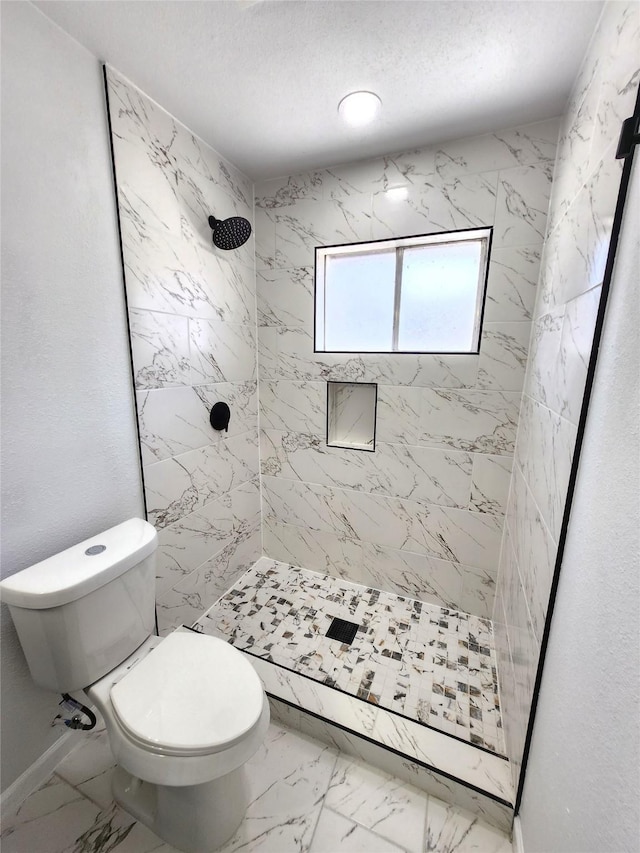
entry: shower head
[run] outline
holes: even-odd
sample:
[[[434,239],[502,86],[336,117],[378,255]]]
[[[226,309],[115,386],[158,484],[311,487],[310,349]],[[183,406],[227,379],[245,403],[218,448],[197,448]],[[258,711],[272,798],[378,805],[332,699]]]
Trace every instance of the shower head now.
[[[242,217],[235,216],[223,220],[219,220],[209,215],[208,222],[213,231],[212,239],[215,246],[224,250],[228,250],[237,249],[247,241],[251,233],[251,225],[248,220]]]

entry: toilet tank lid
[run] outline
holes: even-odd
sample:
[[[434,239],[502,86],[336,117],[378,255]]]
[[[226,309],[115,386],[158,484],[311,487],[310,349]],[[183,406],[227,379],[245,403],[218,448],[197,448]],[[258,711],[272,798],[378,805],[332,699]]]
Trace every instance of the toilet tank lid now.
[[[157,533],[152,525],[140,518],[132,518],[11,576],[0,583],[1,601],[12,606],[33,609],[45,609],[69,603],[103,586],[121,575],[153,553],[157,546]]]

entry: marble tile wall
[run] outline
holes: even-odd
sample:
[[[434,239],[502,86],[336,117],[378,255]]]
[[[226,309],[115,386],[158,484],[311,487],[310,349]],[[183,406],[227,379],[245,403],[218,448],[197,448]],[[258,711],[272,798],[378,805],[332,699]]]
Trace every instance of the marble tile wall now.
[[[553,120],[483,136],[264,183],[256,187],[256,245],[264,553],[271,557],[481,616],[491,615],[507,496],[559,124]],[[480,354],[451,356],[313,354],[313,271],[315,246],[437,232],[478,226],[494,226],[493,243]],[[326,381],[379,383],[375,453],[326,446]],[[405,200],[387,191],[406,187]]]
[[[614,157],[622,120],[632,114],[640,78],[640,11],[637,3],[607,2],[578,77],[561,128],[549,214],[549,229],[544,245],[528,365],[521,408],[500,565],[494,619],[507,746],[517,788],[534,685],[578,425],[622,167]]]
[[[139,426],[148,517],[159,531],[157,592],[160,633],[206,610],[261,554],[259,475],[254,237],[238,250],[227,252],[214,248],[207,219],[211,213],[220,219],[239,214],[253,222],[253,185],[244,175],[110,67],[107,79]],[[209,424],[209,410],[215,402],[225,401],[232,411],[228,432],[215,432]]]

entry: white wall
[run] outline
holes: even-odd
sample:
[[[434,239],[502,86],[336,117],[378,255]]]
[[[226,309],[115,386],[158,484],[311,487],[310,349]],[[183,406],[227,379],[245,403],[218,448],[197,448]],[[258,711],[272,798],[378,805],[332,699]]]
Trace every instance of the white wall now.
[[[574,501],[546,659],[521,810],[521,820],[526,853],[554,853],[608,853],[637,850],[640,821],[640,793],[639,789],[640,737],[638,726],[640,656],[638,638],[640,591],[640,500],[638,490],[640,479],[640,360],[637,342],[640,313],[638,294],[640,262],[640,171],[636,158],[607,311],[581,457]]]
[[[28,3],[2,3],[2,482],[3,572],[4,577],[131,516],[143,513],[121,270],[101,68],[97,60]],[[36,688],[31,681],[6,607],[2,613],[2,786],[3,790],[50,746],[61,731],[49,728],[58,697]]]

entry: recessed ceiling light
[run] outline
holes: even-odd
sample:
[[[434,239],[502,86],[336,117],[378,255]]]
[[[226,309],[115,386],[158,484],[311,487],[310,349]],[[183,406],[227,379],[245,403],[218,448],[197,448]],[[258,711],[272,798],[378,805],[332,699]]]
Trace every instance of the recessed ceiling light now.
[[[346,123],[352,126],[362,126],[371,122],[376,116],[381,106],[381,99],[374,93],[366,91],[359,91],[348,94],[340,101],[338,107],[338,111],[340,115]]]

